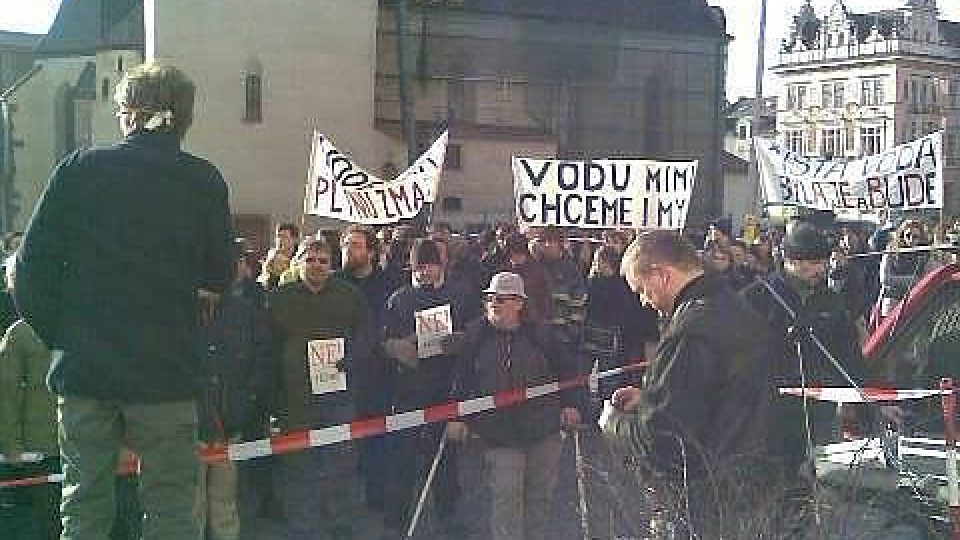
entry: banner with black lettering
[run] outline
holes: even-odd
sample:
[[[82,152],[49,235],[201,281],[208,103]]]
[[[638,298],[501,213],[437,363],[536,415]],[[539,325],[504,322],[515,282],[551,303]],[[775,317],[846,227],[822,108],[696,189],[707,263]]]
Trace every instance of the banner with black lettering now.
[[[551,225],[580,228],[655,228],[682,229],[685,222],[698,165],[698,161],[660,161],[625,159],[610,159],[579,161],[514,157],[513,161],[516,213],[518,222],[530,226],[544,226]]]
[[[348,156],[338,150],[329,138],[315,131],[312,147],[312,152],[305,199],[305,213],[368,225],[390,224],[415,217],[426,203],[435,202],[449,134],[445,132],[416,161],[396,178],[391,180],[383,180],[360,167]]]
[[[927,209],[939,209],[943,207],[944,189],[942,146],[943,132],[936,132],[877,154],[850,161],[828,160],[807,157],[788,150],[773,140],[755,139],[761,180],[766,205],[785,205],[832,211],[841,219],[877,221],[881,208],[891,208],[904,210]]]

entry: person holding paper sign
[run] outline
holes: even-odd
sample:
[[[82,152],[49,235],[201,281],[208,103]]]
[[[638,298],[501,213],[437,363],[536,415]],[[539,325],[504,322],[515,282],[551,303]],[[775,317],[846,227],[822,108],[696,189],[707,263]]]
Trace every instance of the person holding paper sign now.
[[[465,442],[469,427],[484,443],[484,453],[493,500],[490,518],[491,535],[496,540],[544,540],[562,453],[561,426],[577,426],[582,419],[577,405],[585,399],[583,386],[506,408],[491,411],[448,424],[448,435],[455,441]],[[484,293],[484,318],[470,324],[461,342],[454,383],[453,398],[461,400],[568,379],[577,374],[577,366],[566,344],[560,340],[553,328],[529,319],[526,314],[527,296],[522,277],[516,273],[502,272],[494,275]]]
[[[301,279],[282,286],[269,297],[269,313],[276,342],[281,354],[279,360],[279,387],[274,412],[283,431],[324,427],[354,420],[353,400],[356,384],[353,375],[364,371],[363,365],[370,359],[370,324],[366,300],[355,287],[331,275],[331,248],[324,240],[318,238],[304,240],[292,261]],[[352,443],[341,444],[284,455],[277,458],[278,491],[281,495],[288,523],[287,538],[300,539],[352,537],[354,524],[350,520],[362,507]]]
[[[442,336],[459,332],[463,324],[463,295],[446,283],[444,262],[440,247],[432,239],[416,239],[410,251],[411,283],[395,291],[388,300],[385,316],[386,353],[397,363],[394,412],[399,413],[448,401],[455,358],[445,351]],[[417,463],[429,463],[435,451],[443,429],[443,424],[431,424],[420,429],[412,429],[391,434],[388,442],[393,458],[394,466],[388,484],[384,519],[387,536],[399,537],[409,518],[413,486],[423,478]],[[457,484],[456,451],[448,447],[441,461],[433,487],[438,513],[451,533],[460,526],[453,519],[459,488]]]

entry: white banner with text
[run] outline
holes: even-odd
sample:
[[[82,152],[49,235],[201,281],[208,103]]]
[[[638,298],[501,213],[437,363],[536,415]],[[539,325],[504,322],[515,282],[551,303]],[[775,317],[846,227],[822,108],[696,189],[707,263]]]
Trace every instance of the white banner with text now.
[[[315,131],[304,207],[304,213],[369,225],[390,224],[415,217],[426,203],[435,202],[449,134],[445,132],[416,161],[396,178],[391,180],[383,180],[360,167],[347,155],[338,150],[329,138]]]
[[[783,205],[833,211],[839,218],[876,221],[880,210],[886,208],[902,210],[939,209],[943,207],[944,187],[942,148],[943,132],[936,132],[907,143],[893,147],[878,154],[847,161],[813,158],[788,150],[774,140],[756,139],[758,162],[766,205]]]
[[[651,228],[682,229],[685,223],[698,165],[698,161],[659,161],[628,159],[609,159],[580,161],[513,157],[513,162],[516,214],[518,223],[529,226],[545,226],[550,225],[580,228]]]

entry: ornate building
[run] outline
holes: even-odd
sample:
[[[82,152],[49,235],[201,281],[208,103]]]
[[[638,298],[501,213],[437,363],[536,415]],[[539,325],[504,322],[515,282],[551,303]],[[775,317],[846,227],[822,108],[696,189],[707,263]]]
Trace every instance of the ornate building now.
[[[960,23],[938,19],[937,0],[906,0],[903,8],[862,14],[849,11],[842,0],[837,0],[828,13],[818,17],[808,0],[793,20],[789,37],[783,41],[778,64],[772,68],[784,83],[777,113],[777,134],[786,148],[809,155],[836,158],[853,158],[877,153],[887,148],[935,131],[944,130],[945,178],[945,210],[951,214],[960,210],[960,84]]]

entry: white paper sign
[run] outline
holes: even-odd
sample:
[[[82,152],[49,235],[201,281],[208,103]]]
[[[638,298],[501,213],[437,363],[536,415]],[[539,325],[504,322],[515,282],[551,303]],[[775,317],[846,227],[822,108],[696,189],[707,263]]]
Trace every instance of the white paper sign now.
[[[625,159],[608,159],[585,161],[532,159],[513,157],[516,215],[519,223],[529,226],[545,226],[550,225],[581,228],[648,228],[683,229],[698,167],[698,161],[660,161]]]
[[[335,338],[331,339],[313,340],[307,342],[307,360],[310,376],[312,393],[315,395],[346,390],[346,374],[340,371],[336,364],[345,357],[345,338]]]
[[[785,205],[833,211],[838,218],[878,221],[880,209],[889,208],[904,210],[942,208],[944,195],[942,132],[937,132],[858,160],[842,161],[807,157],[789,150],[772,140],[755,138],[765,202],[769,205]]]
[[[390,224],[415,217],[426,203],[433,203],[436,198],[449,134],[445,131],[416,161],[396,178],[391,180],[384,180],[363,169],[348,156],[337,149],[329,138],[315,131],[308,176],[304,212],[309,214],[369,225]]]
[[[416,312],[415,313],[416,332],[417,338],[418,358],[427,358],[443,354],[443,340],[452,334],[451,306],[448,304]]]

